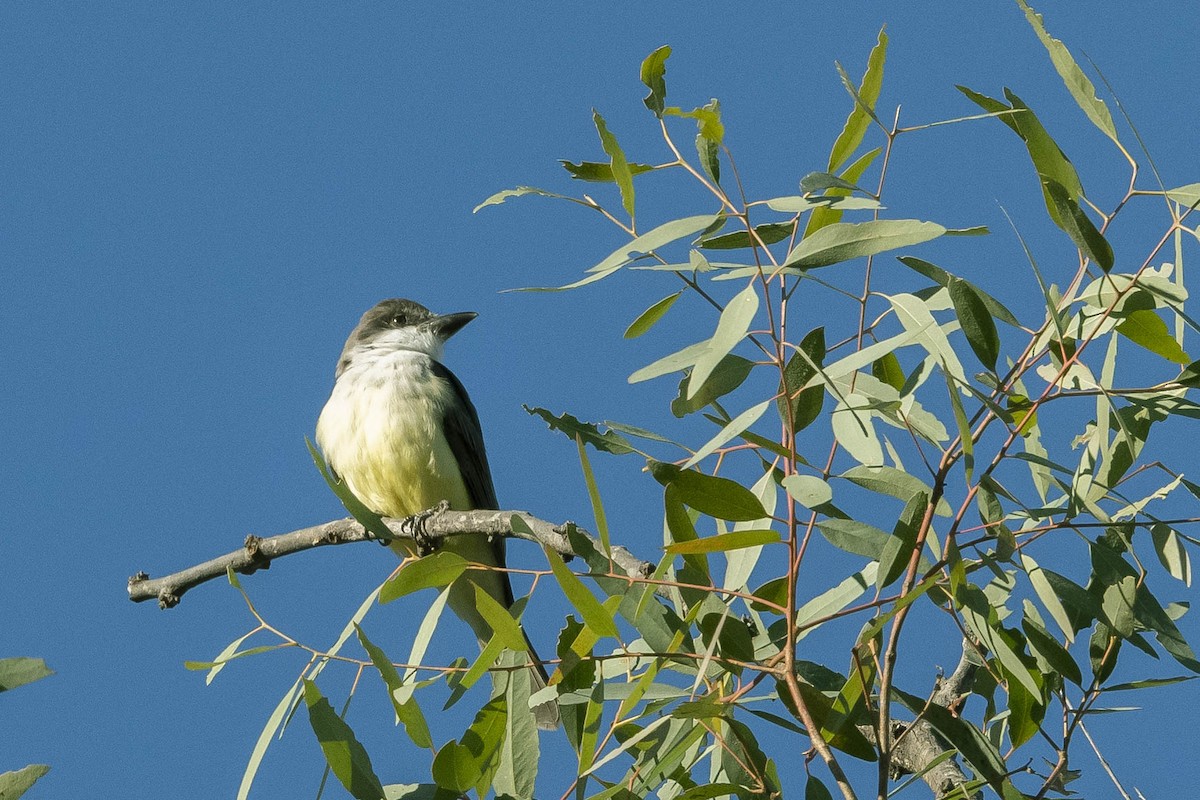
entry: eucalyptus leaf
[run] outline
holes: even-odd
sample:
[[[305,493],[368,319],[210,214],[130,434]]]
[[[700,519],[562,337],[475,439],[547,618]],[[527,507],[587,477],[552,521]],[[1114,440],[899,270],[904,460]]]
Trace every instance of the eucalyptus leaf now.
[[[811,268],[821,267],[922,243],[943,235],[946,229],[937,223],[909,220],[877,220],[858,223],[832,223],[805,237],[788,255],[783,266]]]

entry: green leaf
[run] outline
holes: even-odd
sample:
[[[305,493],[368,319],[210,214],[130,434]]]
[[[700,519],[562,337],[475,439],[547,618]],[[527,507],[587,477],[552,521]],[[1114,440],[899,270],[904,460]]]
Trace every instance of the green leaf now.
[[[1056,592],[1049,573],[1041,568],[1027,553],[1021,552],[1021,562],[1038,597],[1064,635],[1068,644],[1073,641],[1077,629],[1074,625],[1058,592]],[[1066,579],[1056,575],[1060,580],[1060,587],[1063,581],[1070,582]],[[1082,592],[1082,588],[1076,587]]]
[[[1164,320],[1154,310],[1144,309],[1131,312],[1116,328],[1117,332],[1142,347],[1172,362],[1187,365],[1191,360],[1170,333]]]
[[[500,204],[511,198],[532,195],[564,200],[585,205],[590,204],[571,197],[528,186],[519,186],[512,189],[503,190],[492,195],[475,207],[473,214],[486,207]]]
[[[755,365],[749,360],[737,355],[729,354],[720,361],[697,391],[691,391],[691,375],[685,376],[680,383],[678,396],[671,401],[671,411],[677,417],[683,417],[709,405],[714,401],[737,389],[746,379]]]
[[[794,433],[803,430],[819,416],[824,401],[825,387],[821,385],[804,388],[817,372],[814,366],[822,366],[826,353],[825,332],[823,326],[814,329],[805,335],[797,348],[789,358],[780,381],[778,405],[780,417],[788,429]]]
[[[459,742],[449,742],[440,749],[434,759],[431,772],[439,787],[460,794],[465,794],[473,787],[481,797],[486,794],[499,767],[501,758],[501,746],[505,737],[508,709],[503,695],[492,698],[476,715],[472,723]]]
[[[701,240],[698,245],[703,249],[710,250],[726,250],[760,246],[760,240],[763,245],[771,245],[790,237],[795,230],[795,222],[785,223],[766,223],[754,227],[755,236],[751,237],[748,231],[736,231]]]
[[[1078,105],[1098,129],[1120,146],[1114,123],[1110,113],[1104,102],[1098,98],[1095,88],[1080,68],[1062,41],[1051,37],[1046,30],[1042,15],[1036,12],[1023,0],[1017,0],[1018,5],[1022,8],[1029,23],[1048,52],[1055,68]]]
[[[569,413],[564,413],[557,416],[545,409],[523,405],[524,410],[543,419],[551,429],[560,431],[573,440],[580,438],[598,450],[618,455],[636,452],[627,439],[611,429],[601,433],[598,424],[583,422]]]
[[[690,345],[669,355],[659,359],[631,374],[627,380],[631,385],[674,372],[680,371],[694,366],[698,358],[702,356],[709,349],[709,342],[705,341]]]
[[[1074,167],[1051,137],[1035,114],[1013,93],[1006,89],[1005,94],[1011,106],[961,86],[957,86],[967,97],[989,112],[1012,111],[997,118],[1019,135],[1025,143],[1035,170],[1043,180],[1043,193],[1047,208],[1056,225],[1063,226],[1058,209],[1046,189],[1046,178],[1061,185],[1072,200],[1083,194],[1082,186]]]
[[[385,684],[397,718],[404,726],[407,734],[418,747],[425,749],[432,748],[433,744],[426,720],[417,702],[410,697],[406,700],[402,700],[399,694],[402,690],[404,682],[395,666],[380,647],[370,641],[360,626],[356,624],[355,629],[360,642]]]
[[[384,584],[380,592],[380,603],[388,603],[398,598],[426,588],[448,586],[468,569],[469,562],[461,556],[448,550],[442,550],[410,562]]]
[[[819,779],[810,774],[807,779],[805,791],[805,800],[833,800],[831,793]]]
[[[881,89],[888,42],[885,30],[881,28],[876,44],[869,55],[867,67],[858,88],[856,102],[832,148],[828,165],[828,172],[835,172],[853,153],[859,147],[870,124],[871,118],[867,110],[863,108],[863,104],[869,109],[873,109],[878,100]]]
[[[547,549],[546,555],[554,576],[569,602],[580,614],[586,625],[599,636],[619,637],[619,632],[611,613],[605,609],[592,593],[565,563],[560,555]]]
[[[1200,663],[1184,637],[1162,606],[1144,583],[1137,587],[1134,611],[1138,623],[1155,632],[1155,638],[1164,649],[1183,666],[1194,672],[1200,673]]]
[[[932,495],[932,489],[920,479],[908,473],[890,466],[878,466],[874,467],[856,466],[838,476],[870,491],[896,498],[907,504],[912,498],[921,493]],[[952,513],[948,503],[942,498],[934,511],[939,515],[948,517]]]
[[[730,421],[709,441],[692,455],[683,465],[683,469],[691,468],[736,437],[740,435],[753,425],[764,413],[771,404],[772,400],[766,400],[744,411]]]
[[[0,800],[17,800],[42,777],[50,771],[49,765],[33,764],[21,769],[0,774]]]
[[[889,534],[869,524],[853,520],[832,518],[818,522],[818,528],[822,534],[831,544],[847,552],[877,560],[890,538]]]
[[[902,391],[906,383],[906,379],[898,359],[894,353],[887,353],[871,363],[871,372],[873,377],[897,390]]]
[[[1052,179],[1043,176],[1043,188],[1057,212],[1056,222],[1062,230],[1066,232],[1079,249],[1105,272],[1110,271],[1114,264],[1114,255],[1110,245],[1066,188]]]
[[[472,584],[474,589],[476,604],[476,608],[491,628],[494,634],[505,647],[519,653],[524,653],[527,649],[526,639],[520,625],[508,610],[480,585]]]
[[[878,575],[877,564],[869,563],[866,567],[848,577],[837,585],[807,601],[796,610],[795,623],[798,631],[797,640],[802,639],[818,626],[817,621],[840,611],[857,599],[872,586]],[[887,536],[880,531],[881,535]]]
[[[1032,652],[1043,659],[1054,672],[1073,682],[1079,687],[1082,683],[1082,675],[1078,665],[1065,647],[1052,636],[1038,623],[1027,615],[1022,619],[1022,627]]]
[[[499,761],[493,782],[496,798],[505,797],[515,800],[532,800],[540,753],[538,734],[534,715],[528,712],[532,687],[530,670],[525,669],[505,671],[498,682],[497,691],[502,684],[506,710],[502,742],[499,752]],[[506,653],[504,666],[519,666],[525,659],[524,655]]]
[[[0,658],[0,692],[7,691],[33,682],[54,674],[53,670],[49,669],[44,660],[39,658],[21,657]]]
[[[671,554],[692,554],[731,551],[778,542],[780,538],[778,532],[771,530],[744,530],[667,545],[664,549]]]
[[[915,495],[908,501],[895,526],[892,535],[887,541],[880,555],[876,587],[880,591],[896,580],[905,572],[913,555],[919,531],[930,496],[922,492]]]
[[[699,215],[682,218],[666,222],[635,238],[617,249],[600,262],[586,271],[590,273],[607,273],[611,270],[627,264],[637,256],[651,253],[671,243],[705,230],[724,217],[718,215]]]
[[[869,402],[859,394],[846,394],[842,401],[838,403],[831,415],[831,424],[835,439],[847,452],[861,464],[869,466],[877,466],[883,464],[883,450],[874,429]]]
[[[633,339],[641,336],[657,323],[674,304],[682,294],[682,290],[665,297],[653,304],[638,316],[629,326],[624,333],[624,339]]]
[[[778,198],[767,203],[771,209],[785,213],[799,213],[811,209],[811,213],[804,233],[806,237],[829,224],[840,222],[845,210],[871,210],[883,207],[878,201],[872,198],[850,196],[850,190],[835,187],[827,190],[825,196],[817,198],[797,198],[804,203],[788,198]],[[876,148],[865,153],[841,171],[839,177],[849,183],[855,184],[859,181],[873,162],[882,152],[881,148]]]
[[[821,194],[830,189],[839,189],[851,192],[858,192],[867,196],[871,194],[854,183],[839,176],[826,172],[814,172],[806,175],[800,181],[800,189],[807,194]]]
[[[806,508],[812,509],[830,502],[833,496],[833,491],[827,482],[816,476],[793,474],[784,478],[781,483],[787,494]]]
[[[944,234],[946,229],[935,223],[908,219],[904,220],[876,220],[857,223],[832,223],[805,237],[787,256],[783,266],[809,268],[822,267],[899,248],[911,246],[931,240]]]
[[[982,298],[968,282],[952,277],[948,287],[950,297],[961,326],[971,348],[984,366],[994,372],[999,352],[1000,344],[996,326]]]
[[[660,118],[663,116],[666,92],[664,76],[666,71],[665,64],[672,52],[670,46],[664,45],[655,50],[642,61],[640,72],[641,82],[649,88],[650,92],[643,101],[647,108]]]
[[[593,120],[600,138],[603,150],[610,158],[610,165],[614,180],[620,191],[623,207],[631,219],[634,217],[635,199],[631,168],[615,136],[609,131],[603,117],[593,108]]]
[[[819,735],[835,748],[864,761],[876,761],[876,751],[861,732],[852,726],[837,726],[832,719],[837,716],[832,706],[832,700],[815,687],[800,681],[798,687],[805,703],[820,728]],[[787,689],[780,685],[778,690],[780,697],[788,707],[792,709],[792,699]]]
[[[1191,580],[1190,558],[1176,531],[1166,524],[1160,523],[1151,526],[1150,530],[1155,549],[1162,564],[1171,576],[1190,586]]]
[[[312,681],[303,680],[304,697],[308,710],[310,723],[316,735],[330,769],[350,794],[358,800],[382,800],[385,795],[382,784],[373,769],[369,756],[350,728],[337,714]]]
[[[998,621],[989,619],[990,605],[982,590],[967,584],[959,590],[963,598],[960,610],[963,619],[977,640],[990,652],[994,654],[1007,675],[1015,679],[1033,696],[1040,696],[1042,690],[1010,640],[1014,638]]]
[[[948,287],[952,280],[964,280],[927,261],[909,256],[901,256],[897,259],[906,266],[944,287]],[[1015,327],[1020,327],[1020,323],[1014,315],[1001,303],[974,285],[969,284],[983,302],[987,310],[993,317]]]
[[[606,163],[585,161],[578,164],[565,160],[560,160],[560,164],[570,173],[572,178],[589,182],[615,183],[611,163]],[[635,176],[656,169],[653,165],[630,163],[629,168],[631,175]]]
[[[728,479],[699,472],[691,469],[683,470],[672,464],[649,460],[648,468],[655,479],[663,486],[671,485],[675,487],[682,502],[700,512],[719,519],[734,521],[756,521],[767,516],[759,499],[750,491],[740,484]]]
[[[715,331],[704,350],[697,357],[689,382],[689,396],[694,396],[711,374],[720,361],[736,347],[746,335],[759,307],[759,297],[755,283],[751,283],[729,301],[722,312]]]

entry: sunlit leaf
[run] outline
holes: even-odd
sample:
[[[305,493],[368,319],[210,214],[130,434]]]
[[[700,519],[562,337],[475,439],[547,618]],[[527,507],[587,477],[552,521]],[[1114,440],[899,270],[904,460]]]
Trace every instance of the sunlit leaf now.
[[[1080,68],[1063,42],[1050,36],[1045,27],[1042,15],[1033,10],[1025,0],[1017,0],[1018,5],[1022,8],[1029,23],[1048,52],[1055,68],[1078,105],[1098,129],[1120,146],[1113,119],[1105,103],[1097,97],[1095,88]]]
[[[18,770],[5,772],[0,775],[0,800],[15,800],[23,795],[42,777],[50,771],[50,766],[39,764],[30,764]]]
[[[612,616],[601,604],[592,593],[564,562],[561,556],[554,552],[547,550],[546,555],[555,578],[570,603],[579,613],[588,627],[601,636],[618,637],[618,631]]]
[[[1155,549],[1161,562],[1171,576],[1190,586],[1191,580],[1190,558],[1179,537],[1174,529],[1167,525],[1160,523],[1152,526],[1150,530]]]
[[[665,297],[651,305],[631,323],[624,333],[624,338],[629,339],[637,338],[645,333],[659,321],[678,299],[682,293],[681,291]]]
[[[664,45],[655,50],[642,61],[640,72],[641,81],[650,89],[650,93],[644,98],[644,103],[656,116],[662,118],[666,91],[664,76],[666,72],[665,63],[671,54],[671,47]]]
[[[623,207],[632,220],[634,216],[635,200],[634,188],[632,182],[632,172],[623,151],[614,135],[610,132],[604,119],[597,111],[593,109],[593,120],[600,138],[603,149],[610,158],[610,165],[614,180],[620,190]]]
[[[426,588],[447,586],[468,569],[469,562],[461,556],[448,550],[442,550],[410,562],[384,584],[380,593],[380,603],[387,603],[406,595]]]
[[[821,267],[922,243],[938,237],[945,233],[945,228],[935,223],[909,219],[905,220],[876,220],[858,223],[832,223],[805,237],[787,256],[784,266],[811,268]]]
[[[1131,312],[1116,328],[1119,333],[1142,347],[1170,361],[1180,364],[1188,364],[1191,360],[1179,345],[1174,337],[1169,331],[1165,321],[1153,310],[1145,309]]]
[[[728,422],[717,434],[698,450],[682,465],[682,469],[687,469],[697,464],[733,439],[739,436],[757,421],[771,404],[771,400],[766,400],[744,411]]]
[[[831,501],[833,497],[833,491],[827,482],[816,476],[794,474],[786,477],[781,483],[783,487],[792,498],[805,507],[811,509]]]
[[[870,116],[860,103],[856,102],[847,119],[832,148],[828,164],[828,172],[836,172],[860,145],[871,122]],[[857,91],[857,99],[868,108],[874,108],[881,90],[888,40],[885,30],[881,28],[876,44],[869,55],[867,67]]]
[[[750,283],[725,305],[715,331],[704,350],[697,356],[689,382],[689,396],[694,396],[711,374],[720,361],[736,347],[746,335],[759,307],[758,287],[754,283]]]
[[[725,478],[705,474],[693,469],[681,470],[678,466],[651,460],[647,465],[654,478],[661,484],[675,486],[681,501],[700,512],[716,518],[734,521],[752,521],[761,519],[766,515],[761,502],[754,494],[740,484]]]
[[[0,658],[0,692],[7,691],[33,682],[54,674],[53,670],[49,669],[44,660],[39,658],[21,657]]]
[[[744,530],[672,544],[665,547],[666,551],[673,554],[692,554],[731,551],[778,542],[780,538],[778,532],[771,530]]]
[[[400,694],[404,682],[397,669],[381,648],[371,642],[361,627],[355,625],[360,642],[385,684],[397,718],[404,726],[407,734],[418,747],[425,749],[432,748],[433,744],[426,720],[417,702],[410,696],[403,700]]]
[[[858,394],[849,394],[840,402],[831,414],[831,423],[834,437],[839,445],[861,464],[868,466],[877,466],[883,464],[883,450],[874,428],[869,403]]]
[[[337,714],[312,681],[304,680],[303,685],[304,697],[308,710],[310,722],[330,769],[350,794],[358,800],[379,800],[384,797],[383,785],[373,770],[369,756],[350,728]]]
[[[572,178],[589,182],[611,183],[615,182],[611,164],[609,163],[583,161],[578,164],[565,160],[560,160],[560,164],[570,173]],[[630,163],[629,168],[631,175],[635,176],[656,169],[653,165]]]

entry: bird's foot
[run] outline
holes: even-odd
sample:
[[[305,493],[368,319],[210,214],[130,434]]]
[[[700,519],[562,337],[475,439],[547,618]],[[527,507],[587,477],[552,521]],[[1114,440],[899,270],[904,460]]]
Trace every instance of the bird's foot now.
[[[443,500],[433,507],[417,513],[410,518],[412,535],[420,556],[428,555],[436,550],[439,543],[439,537],[431,536],[427,529],[427,522],[435,516],[449,510],[450,506],[449,501]]]

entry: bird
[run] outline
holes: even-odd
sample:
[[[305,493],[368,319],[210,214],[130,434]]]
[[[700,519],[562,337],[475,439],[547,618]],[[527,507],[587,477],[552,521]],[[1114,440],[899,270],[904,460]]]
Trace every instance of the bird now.
[[[383,517],[406,518],[445,504],[454,510],[499,509],[478,415],[461,381],[441,362],[445,342],[477,316],[473,311],[438,315],[413,300],[394,298],[381,301],[365,312],[347,339],[337,363],[333,389],[319,416],[315,438],[332,472],[366,507]],[[506,567],[504,538],[462,534],[445,538],[441,546],[475,564],[498,569],[469,569],[450,586],[448,603],[454,613],[469,624],[482,648],[492,637],[491,627],[476,608],[476,585],[506,608],[513,604],[513,593]],[[532,708],[538,728],[552,730],[559,725],[558,703],[551,701]],[[531,693],[545,687],[548,677],[533,648],[529,645]],[[397,539],[390,545],[404,558],[417,552],[414,542]]]

